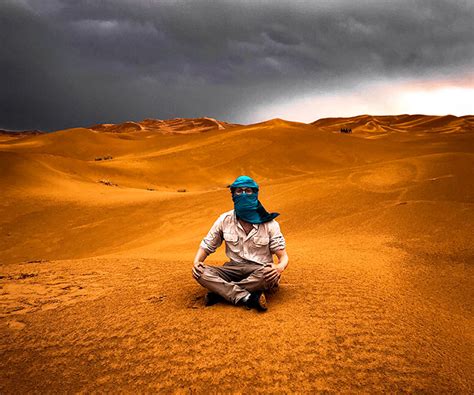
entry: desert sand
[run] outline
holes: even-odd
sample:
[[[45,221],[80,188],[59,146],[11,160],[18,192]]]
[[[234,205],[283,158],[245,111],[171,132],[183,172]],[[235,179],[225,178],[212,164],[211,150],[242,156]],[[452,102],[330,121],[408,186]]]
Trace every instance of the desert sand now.
[[[474,233],[474,117],[406,115],[361,117],[322,119],[309,124],[276,119],[250,125],[229,124],[212,118],[132,121],[117,125],[104,124],[34,135],[2,135],[0,139],[0,393],[53,392],[269,392],[474,392]],[[191,277],[192,262],[199,243],[220,213],[234,208],[227,185],[241,174],[252,176],[260,185],[259,198],[267,210],[279,212],[278,222],[286,239],[289,265],[282,277],[280,290],[268,296],[269,311],[264,313],[224,304],[203,307],[204,289]],[[223,246],[205,262],[218,265],[226,261]],[[345,127],[353,129],[351,134],[339,133]]]

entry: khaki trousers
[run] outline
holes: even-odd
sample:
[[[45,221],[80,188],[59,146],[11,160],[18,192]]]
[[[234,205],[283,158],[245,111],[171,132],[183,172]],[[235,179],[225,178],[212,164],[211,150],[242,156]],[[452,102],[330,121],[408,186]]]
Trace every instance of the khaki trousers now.
[[[231,303],[236,304],[249,293],[261,290],[267,290],[278,287],[281,276],[269,283],[265,278],[265,273],[271,270],[271,264],[262,265],[255,263],[240,263],[233,261],[228,261],[222,266],[216,266],[204,264],[204,269],[199,279],[197,279],[198,283],[209,290],[221,296]]]

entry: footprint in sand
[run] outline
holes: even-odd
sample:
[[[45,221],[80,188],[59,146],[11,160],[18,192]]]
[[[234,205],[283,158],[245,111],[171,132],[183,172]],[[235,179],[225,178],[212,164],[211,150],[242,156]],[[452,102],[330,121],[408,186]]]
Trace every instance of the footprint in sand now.
[[[161,295],[157,296],[153,296],[148,298],[147,300],[154,304],[159,304],[163,303],[166,299],[167,296],[165,295]]]
[[[10,329],[17,330],[21,330],[25,328],[26,324],[20,321],[12,320],[11,321],[7,321],[7,325]]]
[[[27,273],[19,272],[21,273],[5,273],[1,279],[2,302],[0,305],[0,318],[5,318],[14,315],[29,313],[54,309],[64,304],[64,306],[74,304],[81,300],[94,300],[104,293],[106,289],[103,285],[102,279],[103,275],[97,272],[85,273],[81,275],[71,276],[66,277],[55,272]]]

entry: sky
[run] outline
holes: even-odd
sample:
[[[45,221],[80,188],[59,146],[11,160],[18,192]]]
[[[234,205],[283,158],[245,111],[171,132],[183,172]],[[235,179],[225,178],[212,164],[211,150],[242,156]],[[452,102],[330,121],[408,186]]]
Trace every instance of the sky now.
[[[277,118],[310,123],[322,117],[352,116],[361,114],[384,115],[398,114],[461,115],[474,114],[474,0],[332,0],[212,1],[92,0],[0,0],[0,128],[15,130],[36,129],[48,131],[100,123],[117,123],[129,120],[187,118],[208,116],[227,122],[246,124]]]

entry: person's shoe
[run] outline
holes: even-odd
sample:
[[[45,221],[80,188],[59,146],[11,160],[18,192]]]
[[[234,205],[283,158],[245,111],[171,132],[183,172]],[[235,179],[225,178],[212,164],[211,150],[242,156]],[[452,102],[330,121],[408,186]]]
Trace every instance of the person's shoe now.
[[[204,300],[205,306],[211,306],[222,301],[223,301],[223,299],[219,294],[212,292],[208,292],[205,296]]]
[[[261,291],[256,291],[258,292],[252,292],[249,297],[247,301],[245,303],[245,307],[246,305],[247,309],[255,308],[259,311],[265,311],[268,309],[267,306],[265,294]]]

